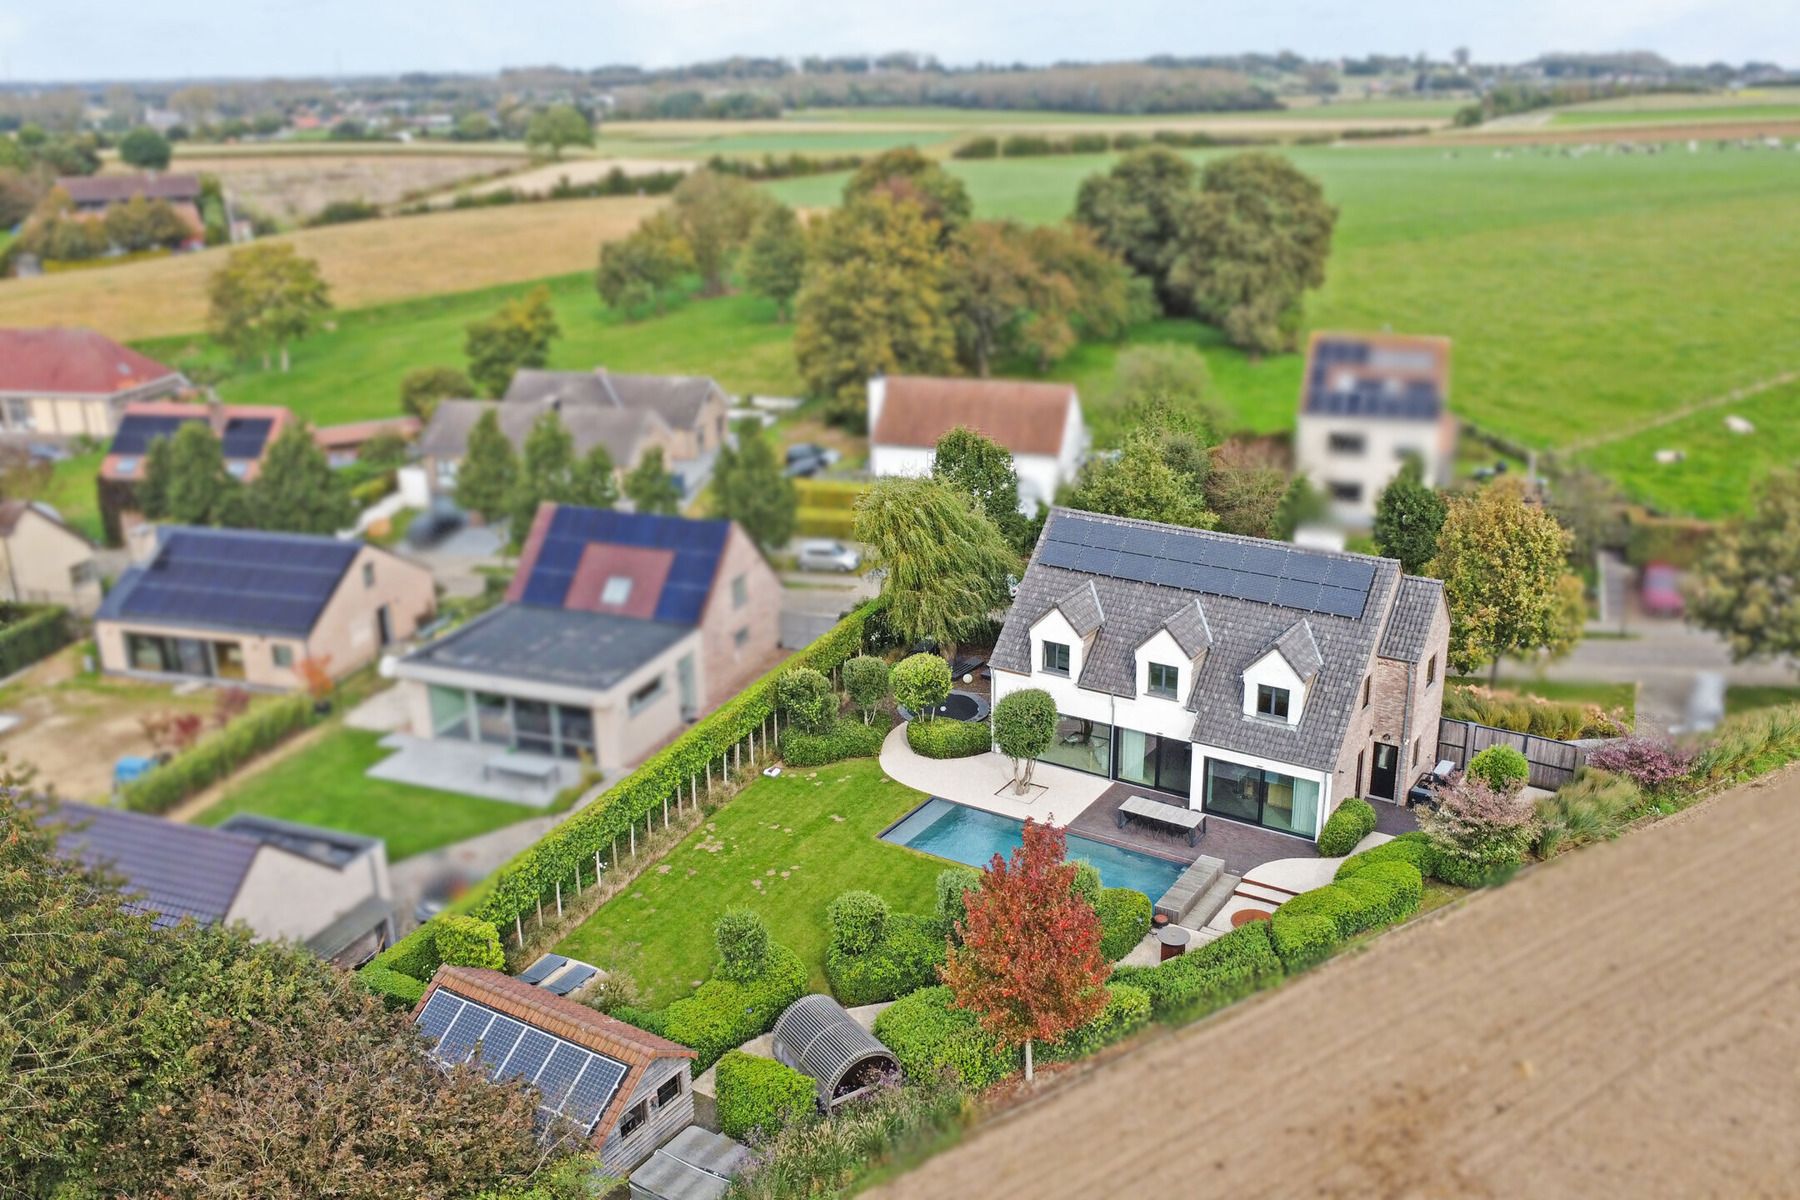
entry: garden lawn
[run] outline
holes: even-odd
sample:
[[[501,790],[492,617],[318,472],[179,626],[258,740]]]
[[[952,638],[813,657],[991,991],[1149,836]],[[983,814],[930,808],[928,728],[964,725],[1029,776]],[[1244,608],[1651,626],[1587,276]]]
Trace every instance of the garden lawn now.
[[[864,888],[884,896],[896,911],[931,912],[936,877],[949,863],[877,840],[877,835],[927,797],[885,777],[876,759],[859,759],[811,770],[802,769],[758,779],[561,942],[556,951],[629,975],[639,986],[641,1003],[658,1008],[686,995],[712,972],[715,958],[712,925],[724,910],[744,905],[763,914],[774,940],[794,950],[808,966],[812,990],[829,991],[824,975],[826,905],[845,889]]]
[[[1731,716],[1754,710],[1800,703],[1800,687],[1769,685],[1728,685],[1725,698],[1726,715]]]
[[[217,825],[236,812],[246,812],[384,839],[390,862],[476,836],[542,813],[529,807],[367,778],[363,772],[390,753],[378,745],[381,734],[338,725],[316,742],[233,784],[222,799],[195,818],[198,824]]]
[[[55,464],[47,483],[35,498],[55,508],[64,521],[96,542],[104,542],[104,532],[99,507],[97,474],[106,452],[101,449],[75,455]]]

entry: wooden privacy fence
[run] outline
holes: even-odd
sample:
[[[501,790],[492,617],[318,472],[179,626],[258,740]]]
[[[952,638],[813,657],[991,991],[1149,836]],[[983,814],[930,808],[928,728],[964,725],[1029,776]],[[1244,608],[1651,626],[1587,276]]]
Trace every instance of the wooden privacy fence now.
[[[1468,721],[1444,718],[1439,721],[1438,760],[1449,759],[1462,768],[1476,753],[1495,745],[1506,745],[1518,750],[1525,756],[1530,768],[1529,785],[1553,791],[1568,783],[1585,761],[1586,749],[1574,743],[1492,727]]]

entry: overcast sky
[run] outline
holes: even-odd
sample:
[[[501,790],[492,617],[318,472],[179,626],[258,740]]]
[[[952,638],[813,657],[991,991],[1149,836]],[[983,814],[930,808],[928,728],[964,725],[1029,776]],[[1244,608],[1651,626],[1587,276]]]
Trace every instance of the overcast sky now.
[[[1480,61],[1519,61],[1548,50],[1653,50],[1680,62],[1771,60],[1800,67],[1800,0],[1523,0],[1475,5],[1449,0],[903,0],[262,0],[0,0],[0,81],[492,70],[502,66],[552,63],[574,67],[624,62],[663,66],[740,54],[796,56],[908,49],[932,53],[947,62],[1089,60],[1288,49],[1312,56],[1427,52],[1439,58],[1466,44]]]

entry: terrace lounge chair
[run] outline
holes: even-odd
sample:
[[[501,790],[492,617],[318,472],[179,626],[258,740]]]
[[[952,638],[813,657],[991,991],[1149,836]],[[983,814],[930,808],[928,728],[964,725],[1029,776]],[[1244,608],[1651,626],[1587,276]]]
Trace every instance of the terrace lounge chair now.
[[[538,985],[571,962],[569,958],[556,954],[545,954],[517,977],[523,982]]]

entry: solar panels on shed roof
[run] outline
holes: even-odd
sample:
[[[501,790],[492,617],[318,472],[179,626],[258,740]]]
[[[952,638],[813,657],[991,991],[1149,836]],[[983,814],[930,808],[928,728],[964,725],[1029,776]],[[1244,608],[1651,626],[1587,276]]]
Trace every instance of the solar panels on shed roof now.
[[[360,543],[319,536],[176,527],[163,529],[156,554],[145,564],[128,570],[103,603],[99,617],[292,634],[309,633],[360,548]]]
[[[1152,530],[1061,511],[1053,517],[1038,554],[1046,565],[1087,573],[1350,618],[1361,617],[1375,578],[1375,562],[1320,553],[1278,543],[1235,538],[1182,529]]]
[[[626,1064],[560,1038],[439,987],[414,1021],[418,1029],[434,1043],[432,1055],[448,1066],[465,1063],[475,1056],[488,1079],[499,1082],[521,1079],[533,1085],[540,1094],[539,1116],[547,1123],[561,1117],[579,1126],[584,1136],[590,1134],[627,1073]]]
[[[689,625],[698,624],[729,536],[730,522],[721,520],[699,520],[655,514],[629,513],[564,505],[556,508],[520,598],[524,603],[563,607],[587,546],[598,543],[672,551],[673,558],[651,619]]]
[[[261,456],[274,421],[269,418],[232,417],[226,421],[221,439],[223,457],[230,459],[257,459]]]
[[[150,445],[156,438],[173,436],[185,422],[205,420],[204,410],[192,416],[158,414],[128,413],[121,418],[109,452],[115,455],[141,456],[147,453]]]

